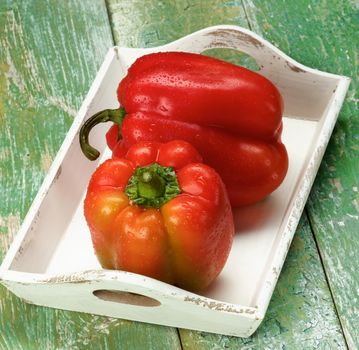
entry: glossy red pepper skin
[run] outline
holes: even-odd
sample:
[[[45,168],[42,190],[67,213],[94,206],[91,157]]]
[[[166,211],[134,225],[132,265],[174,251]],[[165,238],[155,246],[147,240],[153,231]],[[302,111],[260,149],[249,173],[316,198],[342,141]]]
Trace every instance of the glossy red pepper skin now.
[[[282,119],[283,107],[282,98],[278,90],[268,79],[248,69],[220,60],[202,55],[184,52],[161,52],[142,56],[130,67],[126,76],[120,83],[118,89],[118,100],[128,114],[139,112],[149,113],[170,119],[198,124],[205,126],[215,126],[227,129],[234,133],[247,137],[253,137],[266,140],[272,140],[280,127]]]
[[[91,234],[95,251],[103,268],[119,269],[146,275],[192,291],[198,291],[206,288],[221,271],[227,259],[232,243],[234,232],[233,218],[228,198],[222,181],[218,174],[210,167],[201,163],[201,156],[191,145],[183,141],[173,141],[164,144],[153,142],[144,142],[134,145],[128,149],[124,158],[111,159],[100,165],[91,178],[84,204],[84,212]],[[179,184],[180,192],[158,208],[142,207],[131,202],[126,191],[136,168],[150,165],[154,163],[167,167],[173,167]]]

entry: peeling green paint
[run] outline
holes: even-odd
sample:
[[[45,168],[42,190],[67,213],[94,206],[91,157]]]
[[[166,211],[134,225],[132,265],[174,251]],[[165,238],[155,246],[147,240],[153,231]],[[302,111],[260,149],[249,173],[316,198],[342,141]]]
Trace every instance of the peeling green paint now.
[[[10,68],[8,64],[4,63],[0,63],[0,121],[3,121],[4,117],[4,100],[6,89],[6,74],[8,73],[9,69]]]

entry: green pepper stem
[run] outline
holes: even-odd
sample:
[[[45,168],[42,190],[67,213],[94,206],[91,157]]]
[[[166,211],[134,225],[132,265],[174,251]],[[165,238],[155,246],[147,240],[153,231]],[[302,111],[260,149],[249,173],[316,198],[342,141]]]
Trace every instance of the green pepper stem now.
[[[149,199],[157,198],[163,196],[165,192],[166,183],[164,179],[158,174],[152,170],[148,170],[144,172],[139,176],[138,183],[138,194],[142,197]]]
[[[99,112],[90,117],[82,126],[80,132],[79,137],[81,149],[85,156],[90,160],[94,160],[98,158],[101,153],[89,144],[89,133],[97,124],[102,123],[109,122],[113,122],[120,126],[121,126],[123,120],[126,114],[125,108],[121,107],[118,109],[107,109]],[[118,140],[122,138],[119,130]]]
[[[125,191],[131,201],[138,206],[147,207],[158,208],[179,194],[180,190],[176,174],[172,167],[165,167],[155,163],[151,165],[143,167],[137,167],[134,174],[130,179],[126,188]]]

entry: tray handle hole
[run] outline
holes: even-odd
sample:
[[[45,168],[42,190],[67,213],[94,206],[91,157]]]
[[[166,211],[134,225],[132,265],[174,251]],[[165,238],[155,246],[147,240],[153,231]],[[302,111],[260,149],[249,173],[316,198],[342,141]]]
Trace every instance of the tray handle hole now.
[[[200,52],[204,55],[220,59],[226,61],[230,63],[244,67],[250,70],[258,72],[260,69],[259,65],[253,57],[241,51],[235,49],[227,48],[211,48]]]
[[[96,290],[92,293],[98,298],[102,300],[139,306],[152,307],[159,306],[162,304],[157,300],[147,296],[135,293],[129,292],[120,291],[112,290],[106,290],[102,289],[100,290]]]

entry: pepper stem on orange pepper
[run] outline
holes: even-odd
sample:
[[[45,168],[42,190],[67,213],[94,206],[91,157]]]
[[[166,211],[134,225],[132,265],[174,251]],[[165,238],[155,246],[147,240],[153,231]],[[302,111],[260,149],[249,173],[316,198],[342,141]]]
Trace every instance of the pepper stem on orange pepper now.
[[[135,204],[144,207],[158,208],[179,194],[180,190],[176,174],[172,167],[168,167],[162,166],[157,163],[151,164],[153,165],[142,167],[137,167],[134,174],[130,179],[126,188],[125,191],[130,200]]]
[[[121,107],[117,109],[107,109],[99,112],[90,117],[82,126],[80,132],[80,144],[82,151],[87,158],[91,160],[94,160],[98,158],[101,153],[89,144],[89,134],[93,127],[100,123],[113,122],[120,126],[126,114],[125,108]],[[118,141],[122,138],[119,130]]]

